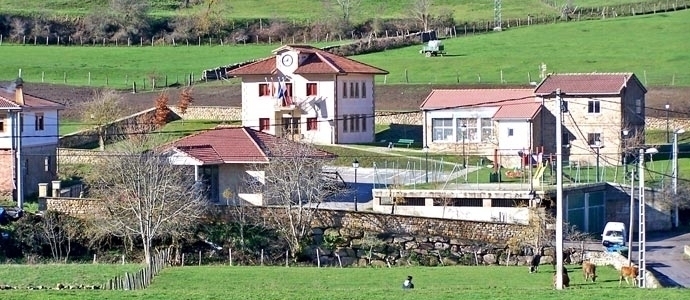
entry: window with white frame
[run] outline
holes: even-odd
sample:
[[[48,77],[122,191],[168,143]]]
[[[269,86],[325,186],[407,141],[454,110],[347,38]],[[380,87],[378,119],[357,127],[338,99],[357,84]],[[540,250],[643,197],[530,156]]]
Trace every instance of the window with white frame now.
[[[366,115],[361,115],[361,130],[362,132],[366,132],[367,130],[367,119]]]
[[[600,113],[600,101],[598,100],[589,100],[588,103],[588,113],[592,114],[596,114]]]
[[[7,127],[5,123],[6,121],[7,115],[3,114],[0,114],[0,132],[4,132],[6,127]]]
[[[513,128],[508,128],[508,134],[506,134],[510,137],[514,136],[514,132]]]
[[[638,114],[642,114],[642,99],[636,99],[635,102],[635,112]]]
[[[481,127],[481,141],[484,142],[490,142],[493,137],[493,123],[491,119],[492,118],[482,118],[480,119]]]
[[[343,132],[347,132],[348,130],[348,115],[343,115],[342,120]]]
[[[366,98],[367,97],[366,82],[363,81],[361,84],[361,96],[362,98]]]
[[[456,118],[456,133],[457,131],[456,141],[460,142],[464,140],[465,142],[472,141],[477,141],[478,139],[477,118]]]
[[[447,141],[452,140],[453,132],[453,118],[432,118],[432,141]]]
[[[342,82],[342,98],[344,99],[348,98],[348,90],[347,86],[348,88],[347,82]]]

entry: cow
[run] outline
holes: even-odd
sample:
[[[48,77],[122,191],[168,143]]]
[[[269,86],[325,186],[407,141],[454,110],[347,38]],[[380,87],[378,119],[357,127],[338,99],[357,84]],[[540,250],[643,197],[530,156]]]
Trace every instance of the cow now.
[[[596,279],[597,275],[596,274],[596,265],[588,261],[583,261],[582,265],[583,275],[586,283],[590,278],[593,283],[594,283]]]
[[[539,265],[541,260],[541,255],[539,254],[537,254],[533,256],[530,262],[529,272],[531,273],[535,273],[538,272]]]
[[[562,278],[563,287],[569,287],[569,283],[570,281],[567,269],[564,266],[562,272],[563,273]],[[553,285],[555,289],[557,286],[557,272],[554,271],[553,280]]]
[[[639,270],[637,266],[622,266],[620,270],[619,286],[621,286],[622,282],[622,281],[625,277],[626,284],[630,285],[630,283],[628,279],[632,279],[632,281],[633,285],[637,286],[637,278],[639,274]]]

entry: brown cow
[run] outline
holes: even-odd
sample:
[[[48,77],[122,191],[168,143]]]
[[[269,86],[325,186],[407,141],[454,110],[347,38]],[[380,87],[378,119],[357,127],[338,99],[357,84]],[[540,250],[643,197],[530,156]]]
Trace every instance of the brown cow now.
[[[622,281],[624,277],[627,285],[631,284],[630,283],[628,279],[632,279],[632,281],[633,285],[637,286],[637,278],[639,274],[639,270],[637,266],[623,266],[620,271],[619,286],[622,284]]]
[[[583,273],[585,281],[586,283],[590,278],[594,283],[597,277],[596,272],[596,265],[588,261],[583,261],[582,266]]]
[[[563,287],[569,287],[569,283],[570,281],[567,269],[564,266],[563,269],[563,276],[562,274]],[[558,273],[554,272],[553,279],[553,284],[554,288],[556,288],[557,282],[557,274]]]

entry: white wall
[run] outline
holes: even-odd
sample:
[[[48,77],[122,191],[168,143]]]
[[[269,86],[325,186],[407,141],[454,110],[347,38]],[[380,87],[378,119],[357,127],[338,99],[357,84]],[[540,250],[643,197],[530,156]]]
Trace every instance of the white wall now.
[[[424,139],[427,144],[438,143],[457,143],[457,137],[459,136],[459,132],[457,132],[457,118],[492,118],[493,116],[499,108],[497,107],[478,107],[474,108],[464,108],[429,111],[426,114],[424,133]],[[453,134],[450,140],[438,141],[433,141],[433,136],[432,119],[436,119],[439,118],[453,118]],[[465,143],[476,143],[477,141],[466,140]],[[480,125],[482,124],[478,124],[478,130],[481,130]]]
[[[24,111],[22,115],[23,122],[22,141],[22,147],[27,147],[57,144],[58,142],[58,128],[59,124],[58,119],[58,110],[36,110],[34,111]],[[5,131],[0,133],[0,148],[11,148],[11,140],[13,129],[11,122],[10,115],[6,113],[7,117],[5,120]],[[35,125],[35,118],[37,113],[42,113],[43,115],[44,123],[43,130],[36,130]]]
[[[502,157],[515,157],[515,159],[511,160],[505,160],[504,164],[506,164],[510,161],[516,165],[505,165],[505,167],[520,167],[520,160],[518,156],[518,151],[530,152],[531,123],[526,120],[501,120],[496,122],[497,124],[496,129],[498,132],[496,133],[499,144],[499,151]],[[513,130],[513,136],[509,136],[509,129]]]
[[[529,210],[525,207],[459,207],[449,206],[444,208],[443,206],[403,206],[399,205],[395,207],[395,215],[404,215],[426,217],[452,219],[483,222],[495,222],[517,224],[528,224],[529,218]],[[391,213],[391,205],[382,205],[375,199],[373,202],[373,210],[376,212],[387,213]]]
[[[374,121],[374,112],[375,108],[374,97],[374,75],[366,74],[352,74],[337,77],[337,83],[335,89],[338,101],[338,114],[337,118],[338,138],[338,142],[343,144],[352,143],[366,143],[373,142],[375,134]],[[347,122],[347,130],[345,130],[343,120],[345,116],[350,116],[355,115],[360,116],[359,121],[359,130],[352,131],[350,126],[351,118]],[[350,83],[357,83],[359,86],[358,97],[351,96]],[[347,83],[347,97],[344,97],[343,90],[343,83]],[[362,84],[365,84],[366,95],[362,98]],[[367,127],[363,130],[362,121],[364,117]]]

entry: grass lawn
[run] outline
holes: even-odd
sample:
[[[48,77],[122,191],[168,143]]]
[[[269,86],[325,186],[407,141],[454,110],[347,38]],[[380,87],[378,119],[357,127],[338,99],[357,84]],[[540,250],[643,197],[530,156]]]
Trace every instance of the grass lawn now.
[[[61,136],[79,131],[88,127],[88,126],[79,121],[65,120],[60,120],[58,131],[59,135]]]
[[[2,291],[4,299],[167,299],[361,299],[489,299],[493,300],[508,299],[553,299],[574,300],[615,298],[620,299],[681,299],[686,292],[680,289],[643,289],[618,286],[617,272],[611,267],[599,267],[597,283],[585,283],[578,265],[569,267],[571,288],[561,291],[552,290],[552,275],[550,266],[545,266],[539,274],[528,274],[525,267],[433,267],[365,268],[309,268],[204,266],[171,268],[164,270],[147,290],[132,291]],[[408,274],[414,276],[415,290],[401,290],[401,283]]]
[[[59,283],[66,285],[101,285],[115,276],[120,276],[127,272],[135,272],[142,268],[142,265],[132,264],[121,265],[117,264],[41,264],[33,265],[3,264],[0,270],[0,285],[4,284],[14,286],[22,287],[44,285],[42,286],[53,287]],[[0,298],[6,299],[3,295]],[[1,296],[3,291],[0,291]]]
[[[420,46],[413,46],[377,53],[355,56],[354,59],[388,70],[387,83],[405,83],[405,69],[410,83],[454,83],[458,81],[465,83],[478,83],[481,76],[481,83],[500,83],[502,69],[504,82],[528,84],[528,71],[532,81],[539,81],[539,65],[545,63],[549,72],[634,72],[645,85],[690,85],[690,55],[683,49],[690,49],[690,39],[684,25],[690,17],[690,10],[670,13],[601,20],[563,23],[552,25],[515,28],[502,32],[445,40],[445,48],[449,56],[426,58],[418,53]],[[630,40],[642,41],[643,48],[630,46]],[[385,78],[378,75],[377,80],[381,83]]]
[[[232,121],[228,122],[224,121],[208,120],[177,120],[167,124],[149,135],[152,140],[150,147],[155,147],[170,142],[174,141],[183,137],[213,128],[219,125],[240,125],[240,121]],[[116,148],[119,142],[106,145],[106,150]]]
[[[667,144],[667,132],[664,130],[645,130],[645,143],[649,145],[658,144]],[[678,135],[678,143],[686,143],[690,141],[690,130]],[[673,143],[673,130],[671,127],[668,137],[669,141]]]

